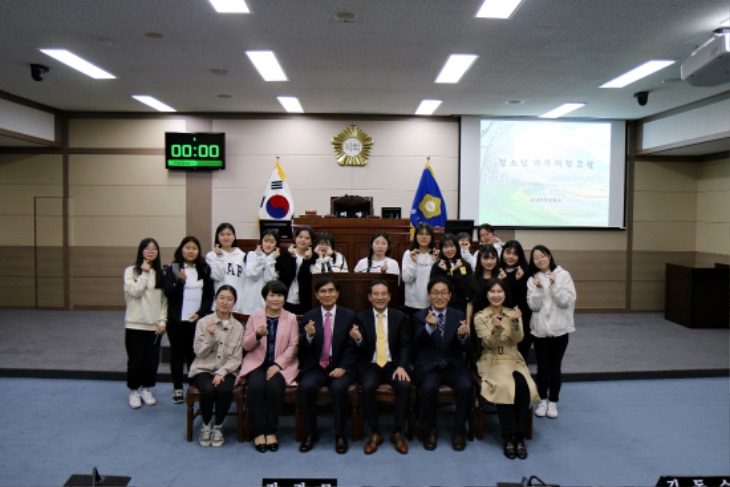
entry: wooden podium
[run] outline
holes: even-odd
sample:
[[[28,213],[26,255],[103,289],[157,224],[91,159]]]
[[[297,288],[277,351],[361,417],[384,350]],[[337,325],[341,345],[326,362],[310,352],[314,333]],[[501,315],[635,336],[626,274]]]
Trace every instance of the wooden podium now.
[[[338,281],[340,289],[338,304],[351,309],[357,313],[369,308],[371,305],[368,299],[368,290],[371,282],[376,279],[384,279],[389,283],[391,291],[391,296],[390,307],[399,308],[403,305],[403,293],[398,281],[398,276],[392,274],[372,273],[325,273],[312,275],[312,300],[313,306],[318,306],[318,300],[316,299],[315,284],[319,279],[325,276],[330,276],[334,278]]]

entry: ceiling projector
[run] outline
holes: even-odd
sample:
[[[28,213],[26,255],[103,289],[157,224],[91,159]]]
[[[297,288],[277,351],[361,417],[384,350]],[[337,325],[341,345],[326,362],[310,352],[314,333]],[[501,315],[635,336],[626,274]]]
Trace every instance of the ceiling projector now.
[[[681,66],[681,79],[694,86],[714,86],[730,82],[730,27],[723,27],[714,31],[713,37],[692,52],[689,58],[684,61]]]

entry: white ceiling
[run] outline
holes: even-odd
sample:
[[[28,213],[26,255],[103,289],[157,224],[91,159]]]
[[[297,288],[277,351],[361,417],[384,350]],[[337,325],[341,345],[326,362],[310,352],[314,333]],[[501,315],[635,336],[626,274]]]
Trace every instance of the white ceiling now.
[[[588,104],[571,115],[580,118],[639,119],[670,110],[730,90],[730,83],[713,87],[694,87],[680,81],[680,63],[722,23],[730,24],[729,0],[525,0],[510,20],[475,19],[481,0],[247,0],[251,15],[218,15],[206,0],[0,0],[0,91],[63,111],[126,112],[154,112],[130,97],[134,94],[149,94],[183,112],[284,113],[275,96],[298,96],[307,114],[373,114],[412,115],[422,98],[437,98],[445,100],[434,115],[538,116],[565,102],[580,101]],[[113,80],[93,80],[40,53],[38,48],[66,48],[118,76]],[[651,58],[675,59],[678,63],[623,89],[598,89],[599,85]],[[243,52],[247,49],[274,49],[290,80],[286,82],[264,83]],[[433,82],[449,53],[474,53],[481,56],[458,85],[438,85]],[[51,67],[44,82],[31,80],[29,63],[40,63]],[[640,108],[632,94],[638,91],[650,91],[648,104]],[[356,14],[354,22],[340,22],[334,15],[344,11]],[[160,40],[145,36],[150,31],[164,35]],[[227,76],[211,73],[211,69],[227,70]],[[521,100],[522,104],[507,104],[511,100]]]

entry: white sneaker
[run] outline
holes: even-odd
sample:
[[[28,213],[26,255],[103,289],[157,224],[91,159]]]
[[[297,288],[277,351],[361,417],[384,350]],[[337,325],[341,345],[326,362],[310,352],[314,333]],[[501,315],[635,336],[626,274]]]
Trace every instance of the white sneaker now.
[[[546,414],[548,418],[553,418],[553,419],[558,417],[557,403],[555,402],[548,402],[547,406],[547,410]]]
[[[224,436],[220,427],[213,427],[212,433],[211,446],[216,447],[220,447],[224,445],[225,440]]]
[[[537,407],[535,411],[535,415],[538,417],[543,417],[545,416],[547,412],[548,402],[547,400],[540,400]]]
[[[174,404],[180,404],[184,402],[184,397],[183,390],[181,389],[176,389],[175,391],[174,389],[173,400],[172,398]]]
[[[141,388],[139,393],[143,402],[148,406],[154,406],[157,402],[155,398],[152,394],[149,388]]]
[[[141,407],[142,406],[142,402],[139,391],[137,390],[130,390],[129,397],[129,404],[131,408],[136,409]]]
[[[199,440],[199,444],[203,447],[207,447],[211,446],[212,436],[212,430],[211,426],[207,425],[203,425],[200,433]]]

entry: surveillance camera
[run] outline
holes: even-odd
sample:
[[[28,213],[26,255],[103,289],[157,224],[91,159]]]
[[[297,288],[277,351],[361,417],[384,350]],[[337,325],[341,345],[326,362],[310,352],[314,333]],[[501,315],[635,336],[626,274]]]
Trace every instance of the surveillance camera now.
[[[640,106],[644,106],[647,104],[648,100],[649,92],[647,91],[642,91],[634,94],[634,96],[637,100],[637,102]]]
[[[43,80],[46,73],[50,70],[47,66],[39,64],[30,64],[31,71],[31,75],[32,79],[39,82]]]

